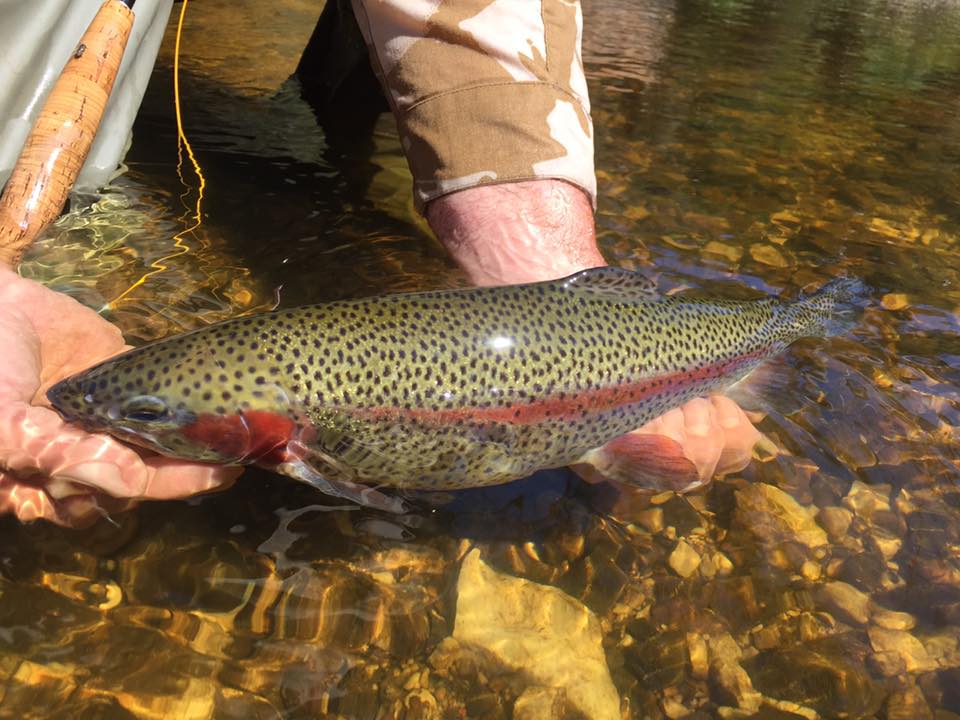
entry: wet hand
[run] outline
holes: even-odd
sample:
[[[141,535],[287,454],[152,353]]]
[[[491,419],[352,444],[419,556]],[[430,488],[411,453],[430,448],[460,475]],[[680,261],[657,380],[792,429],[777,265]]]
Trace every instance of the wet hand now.
[[[608,481],[618,485],[653,491],[671,490],[678,492],[687,492],[706,485],[715,475],[722,475],[742,469],[750,462],[753,448],[762,437],[745,413],[731,399],[721,396],[712,396],[708,399],[698,398],[668,412],[634,431],[613,439],[601,447],[588,452],[572,468],[582,477],[591,482]]]
[[[102,513],[122,510],[139,500],[177,498],[226,487],[234,481],[240,470],[169,459],[132,449],[104,434],[85,432],[66,423],[46,405],[45,390],[61,379],[127,349],[118,329],[69,297],[22,278],[7,268],[0,267],[0,346],[5,354],[0,369],[0,513],[13,513],[23,521],[44,518],[62,525],[77,526],[93,523]]]
[[[697,398],[657,418],[634,432],[639,435],[652,435],[666,438],[676,443],[676,450],[688,461],[696,487],[707,483],[716,475],[725,475],[743,469],[750,461],[754,447],[762,436],[744,412],[732,399],[715,394],[708,399]]]

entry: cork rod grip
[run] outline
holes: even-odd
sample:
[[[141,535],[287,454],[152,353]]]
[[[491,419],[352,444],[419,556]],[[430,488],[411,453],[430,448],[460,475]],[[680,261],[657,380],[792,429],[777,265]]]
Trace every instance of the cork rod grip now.
[[[92,144],[118,71],[134,19],[132,10],[122,0],[107,0],[93,19],[53,87],[26,141],[0,200],[0,263],[13,267],[36,236],[59,215]]]

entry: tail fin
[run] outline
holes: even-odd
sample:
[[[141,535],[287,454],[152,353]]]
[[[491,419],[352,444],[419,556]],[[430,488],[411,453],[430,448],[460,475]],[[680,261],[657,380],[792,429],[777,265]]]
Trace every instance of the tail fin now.
[[[844,334],[856,326],[862,313],[865,302],[869,295],[869,287],[860,279],[852,277],[846,277],[832,280],[811,294],[787,306],[795,321],[804,328],[803,335],[820,335],[829,337]]]

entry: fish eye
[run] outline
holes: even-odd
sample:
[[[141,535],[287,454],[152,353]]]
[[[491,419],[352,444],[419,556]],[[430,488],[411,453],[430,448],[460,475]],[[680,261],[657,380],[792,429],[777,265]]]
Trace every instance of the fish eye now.
[[[125,419],[141,422],[154,422],[162,419],[169,414],[169,409],[166,403],[158,397],[145,395],[132,398],[124,403],[121,409],[122,414]]]

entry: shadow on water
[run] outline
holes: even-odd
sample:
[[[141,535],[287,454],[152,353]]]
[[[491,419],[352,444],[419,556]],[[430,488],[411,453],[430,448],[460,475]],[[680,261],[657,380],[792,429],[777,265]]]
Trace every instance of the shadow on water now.
[[[374,161],[377,150],[374,134],[323,133],[310,106],[303,101],[298,81],[291,78],[271,97],[238,96],[204,78],[184,77],[180,81],[187,89],[184,102],[190,109],[190,140],[202,148],[202,171],[206,180],[204,231],[220,236],[241,266],[258,268],[257,279],[268,287],[284,286],[283,305],[288,306],[381,292],[384,284],[403,283],[393,277],[425,273],[419,266],[405,268],[406,255],[412,265],[420,256],[443,261],[440,251],[415,223],[386,213],[368,198],[374,177],[384,169]],[[150,99],[158,105],[152,113],[149,104],[133,132],[150,136],[151,143],[128,157],[130,168],[140,172],[169,161],[171,147],[176,147],[176,130],[165,116],[170,78],[161,74],[151,86]],[[149,182],[163,181],[171,196],[181,190],[176,176],[164,175]],[[368,129],[382,134],[390,129],[385,116]],[[309,278],[290,272],[290,267],[310,268]]]

